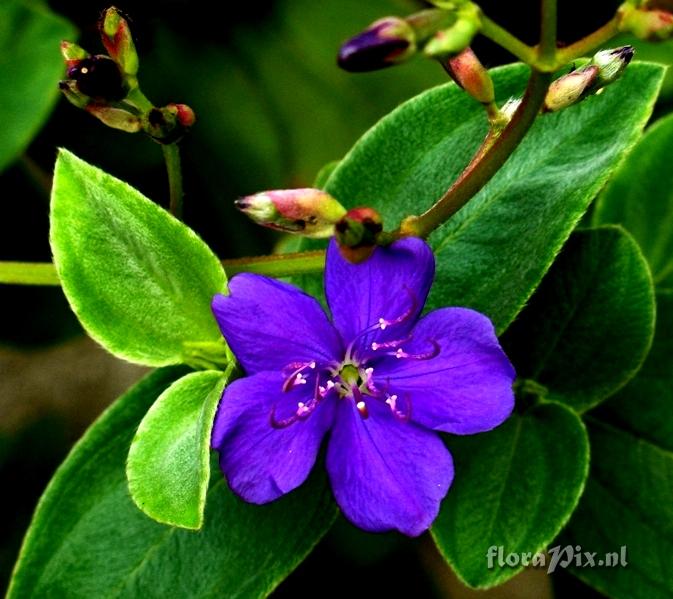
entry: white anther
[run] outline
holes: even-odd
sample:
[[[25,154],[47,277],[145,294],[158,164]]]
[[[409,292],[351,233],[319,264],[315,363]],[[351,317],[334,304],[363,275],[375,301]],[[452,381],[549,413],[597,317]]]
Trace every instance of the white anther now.
[[[317,362],[314,361],[310,362],[309,367],[309,368],[314,369],[316,368],[316,363]]]
[[[326,384],[326,388],[329,390],[333,388],[335,385],[335,384],[332,380],[328,380]]]
[[[403,358],[406,355],[402,348],[398,348],[395,353],[395,357],[399,359]]]
[[[295,380],[295,384],[305,384],[307,383],[307,379],[300,373],[299,372],[296,376]]]
[[[385,403],[392,407],[394,406],[398,398],[398,396],[396,395],[392,395],[387,398]]]
[[[379,344],[375,342],[372,342],[371,347],[372,350],[374,351],[378,350],[379,346]]]
[[[367,417],[368,413],[366,405],[364,401],[361,401],[357,402],[356,407],[361,416],[366,417]]]
[[[364,372],[365,372],[366,375],[371,376],[373,373],[373,368],[371,367],[367,367],[369,368],[366,368]]]
[[[385,330],[389,323],[383,318],[379,318],[378,324],[379,323],[380,330]]]

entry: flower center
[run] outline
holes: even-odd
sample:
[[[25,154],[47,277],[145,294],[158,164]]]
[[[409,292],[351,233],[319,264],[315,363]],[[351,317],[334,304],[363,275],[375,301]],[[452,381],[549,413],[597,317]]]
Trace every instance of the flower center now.
[[[358,358],[354,354],[357,340],[368,334],[395,328],[410,319],[416,310],[416,300],[412,292],[408,290],[410,298],[410,307],[394,319],[378,318],[375,323],[366,328],[353,339],[346,351],[344,359],[340,364],[318,365],[316,361],[304,362],[291,362],[283,370],[284,381],[282,387],[284,394],[304,385],[313,392],[307,394],[307,400],[297,402],[296,411],[287,418],[279,419],[276,415],[276,407],[272,411],[270,417],[271,425],[275,428],[285,428],[298,421],[305,420],[313,413],[320,403],[329,398],[353,401],[358,412],[363,419],[369,418],[369,405],[373,400],[386,404],[397,421],[407,422],[411,416],[411,398],[407,395],[400,396],[389,392],[388,383],[379,388],[373,381],[374,367],[378,359],[387,356],[402,360],[431,360],[439,354],[441,348],[434,339],[426,339],[427,349],[422,346],[414,354],[404,349],[411,340],[411,335],[385,340],[373,341],[365,346],[366,350]]]

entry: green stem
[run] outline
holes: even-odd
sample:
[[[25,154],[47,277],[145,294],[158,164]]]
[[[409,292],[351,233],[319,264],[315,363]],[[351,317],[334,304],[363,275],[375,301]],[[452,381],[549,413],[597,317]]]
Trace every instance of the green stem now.
[[[38,285],[45,286],[56,286],[61,285],[53,263],[9,262],[5,261],[0,263],[0,284]]]
[[[595,50],[604,44],[619,33],[619,27],[620,19],[619,15],[615,15],[611,20],[593,33],[578,41],[559,50],[557,54],[557,60],[560,66],[567,64],[580,57],[589,55]]]
[[[509,158],[532,125],[542,106],[551,78],[550,74],[533,71],[525,94],[520,106],[505,129],[495,141],[488,136],[472,161],[453,185],[429,210],[419,216],[411,216],[403,221],[395,236],[411,235],[425,238],[434,230],[444,223],[482,189]]]
[[[535,63],[537,56],[535,50],[518,39],[485,15],[481,14],[481,34],[493,41],[508,51],[524,63],[531,64]]]
[[[222,263],[228,276],[232,276],[240,272],[249,272],[276,277],[285,277],[294,275],[318,273],[323,271],[325,263],[325,251],[314,251],[271,255],[265,256],[223,260]]]
[[[306,252],[223,260],[221,261],[226,273],[230,277],[241,272],[249,272],[277,277],[284,277],[303,274],[320,273],[324,269],[325,259],[325,251],[312,251]],[[0,284],[59,286],[61,283],[53,263],[18,262],[0,261]]]
[[[177,219],[182,219],[183,203],[183,193],[182,178],[179,148],[177,143],[161,145],[162,147],[168,176],[170,199],[169,210]]]
[[[557,0],[542,0],[541,7],[541,36],[538,51],[539,60],[543,64],[549,64],[554,65],[556,61],[557,43]]]

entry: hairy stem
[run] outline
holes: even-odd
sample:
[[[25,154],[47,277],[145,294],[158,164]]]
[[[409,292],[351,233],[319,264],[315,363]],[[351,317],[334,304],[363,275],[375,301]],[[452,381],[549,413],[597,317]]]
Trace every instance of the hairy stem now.
[[[311,251],[305,252],[222,260],[222,264],[229,277],[241,272],[249,272],[277,277],[283,277],[303,274],[320,273],[324,269],[325,259],[325,251]],[[0,284],[59,286],[61,283],[53,263],[19,262],[6,262],[0,262]]]
[[[535,50],[521,41],[506,30],[490,19],[485,15],[481,15],[481,34],[498,44],[524,63],[531,64],[535,63],[537,58]]]
[[[445,194],[428,210],[419,216],[411,216],[404,220],[395,236],[404,236],[411,235],[425,238],[454,214],[482,189],[509,158],[532,125],[542,106],[551,78],[550,74],[533,71],[525,94],[521,104],[509,123],[495,141],[491,135],[487,137],[471,162]]]
[[[182,218],[183,204],[183,188],[179,148],[176,142],[162,146],[168,177],[170,198],[169,209],[170,213],[180,220]]]

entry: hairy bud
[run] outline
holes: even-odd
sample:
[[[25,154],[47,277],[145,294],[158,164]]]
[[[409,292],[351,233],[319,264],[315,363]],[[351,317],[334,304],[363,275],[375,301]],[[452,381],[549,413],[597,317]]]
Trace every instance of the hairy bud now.
[[[325,238],[334,235],[335,225],[347,212],[340,203],[330,195],[322,190],[310,188],[297,189],[268,191],[245,197],[235,201],[235,206],[258,224],[270,228],[311,238]]]
[[[350,39],[341,46],[338,56],[338,64],[342,69],[352,72],[363,72],[375,70],[391,66],[406,60],[416,52],[416,36],[413,28],[403,19],[396,17],[386,17],[375,22],[366,30]]]
[[[575,104],[588,96],[596,93],[619,78],[622,74],[634,55],[634,50],[632,46],[624,46],[617,48],[598,52],[586,65],[559,78],[551,84],[546,97],[543,110],[547,112],[554,112]]]
[[[102,42],[111,58],[117,63],[125,75],[135,77],[138,71],[139,65],[138,57],[128,23],[117,8],[111,7],[104,11],[98,24],[99,31],[101,36]]]
[[[455,82],[476,100],[483,104],[489,104],[495,101],[494,86],[491,77],[472,50],[468,47],[460,53],[454,57],[450,58],[442,63],[447,72]]]
[[[576,103],[582,99],[596,80],[600,69],[594,65],[589,65],[561,77],[552,82],[545,98],[543,110],[546,112],[555,112],[568,107]]]
[[[618,79],[622,74],[632,59],[635,52],[633,46],[627,45],[618,48],[601,51],[595,54],[591,60],[591,64],[596,65],[599,69],[598,77],[596,85],[602,88]]]

